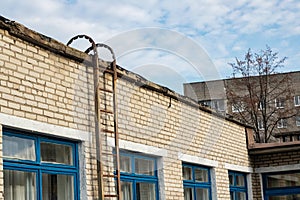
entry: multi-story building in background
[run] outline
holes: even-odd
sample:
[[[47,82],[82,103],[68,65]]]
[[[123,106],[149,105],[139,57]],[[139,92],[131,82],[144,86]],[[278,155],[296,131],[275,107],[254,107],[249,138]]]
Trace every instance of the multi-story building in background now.
[[[300,137],[300,72],[290,72],[288,73],[282,73],[269,75],[269,79],[276,83],[275,88],[279,88],[281,84],[289,84],[289,91],[280,91],[271,97],[273,98],[267,103],[271,110],[268,112],[274,112],[277,110],[283,113],[291,113],[291,117],[282,120],[278,115],[274,114],[275,117],[278,117],[278,121],[273,131],[274,134],[278,141],[286,142],[291,141],[298,141]],[[200,104],[208,107],[228,117],[234,117],[238,118],[243,111],[242,107],[237,106],[229,100],[229,90],[233,91],[238,94],[248,93],[245,89],[246,85],[243,81],[245,80],[241,78],[230,78],[228,79],[224,79],[200,82],[188,83],[184,84],[184,95],[191,97]],[[264,107],[263,103],[257,102],[257,108],[258,110]],[[288,82],[281,82],[277,80],[283,77],[289,79]],[[263,124],[259,122],[259,129],[264,129]],[[250,77],[254,81],[258,82],[258,77]],[[239,104],[243,102],[235,102]]]

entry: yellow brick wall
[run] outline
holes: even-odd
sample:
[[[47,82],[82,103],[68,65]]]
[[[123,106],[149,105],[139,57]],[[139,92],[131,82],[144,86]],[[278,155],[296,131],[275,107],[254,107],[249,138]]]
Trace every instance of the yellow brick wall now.
[[[163,166],[164,184],[165,199],[183,199],[182,170],[182,161],[177,157],[179,153],[207,159],[218,162],[219,166],[215,167],[217,194],[218,199],[229,199],[228,175],[225,163],[245,167],[250,167],[246,145],[245,131],[244,127],[218,116],[202,110],[192,101],[175,94],[178,99],[166,95],[162,88],[152,83],[142,82],[130,72],[119,70],[120,76],[117,82],[118,115],[120,138],[122,140],[159,148],[168,152],[163,159]],[[91,141],[83,143],[84,160],[79,161],[84,163],[86,176],[85,181],[88,199],[97,199],[97,165],[94,129],[94,97],[92,67],[88,62],[82,62],[86,60],[91,61],[82,54],[81,62],[64,55],[64,51],[60,53],[59,48],[66,48],[61,43],[55,52],[11,35],[8,30],[0,29],[0,59],[1,71],[0,78],[0,113],[68,128],[85,131],[91,133]],[[107,145],[107,137],[112,137],[111,133],[103,130],[113,130],[113,114],[101,112],[101,124],[103,149],[109,151],[113,150]],[[100,110],[112,111],[112,94],[101,90],[100,95]],[[112,91],[112,79],[110,74],[100,74],[101,87]],[[0,181],[0,193],[3,194],[3,181]],[[73,49],[67,49],[68,54],[72,54]],[[105,185],[112,186],[115,184],[110,182]],[[108,160],[106,164],[111,164],[113,160]],[[108,67],[103,63],[102,69]],[[1,159],[0,170],[2,170],[2,159]],[[152,90],[150,86],[157,88]],[[4,174],[0,173],[0,179]],[[52,45],[51,40],[48,45]],[[74,54],[79,54],[74,50]]]
[[[140,83],[136,84],[125,79],[119,78],[117,82],[118,111],[120,139],[124,140],[156,147],[167,150],[168,154],[164,159],[164,178],[166,199],[183,199],[182,172],[182,163],[178,156],[178,152],[211,160],[218,161],[218,167],[215,167],[217,192],[218,199],[229,199],[228,174],[228,170],[224,168],[225,163],[246,167],[250,167],[250,162],[248,158],[248,154],[246,144],[245,129],[241,126],[224,119],[224,118],[215,116],[180,101],[172,99],[160,93],[146,89]]]
[[[0,113],[44,123],[83,131],[87,133],[94,132],[94,104],[93,71],[91,66],[62,56],[13,36],[6,30],[0,30]],[[87,192],[89,199],[94,199],[97,195],[96,167],[97,163],[95,149],[94,137],[89,137],[92,139],[90,143],[85,143],[83,148],[86,153],[84,163],[85,163],[86,183]],[[0,175],[0,199],[3,192],[3,172]],[[2,172],[2,163],[0,169]]]

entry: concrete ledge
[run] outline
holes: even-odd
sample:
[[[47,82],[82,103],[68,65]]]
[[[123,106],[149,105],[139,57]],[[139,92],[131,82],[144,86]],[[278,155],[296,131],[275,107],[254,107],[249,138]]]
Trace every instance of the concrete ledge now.
[[[226,163],[224,164],[224,168],[228,169],[228,170],[241,172],[248,173],[253,173],[253,169],[252,167],[244,166],[237,165]]]
[[[249,154],[252,155],[256,155],[272,153],[277,153],[290,151],[299,150],[300,148],[300,141],[295,141],[291,142],[273,143],[255,143],[250,146],[248,146]]]
[[[129,141],[121,140],[119,140],[119,148],[121,149],[133,151],[142,153],[151,155],[163,157],[167,156],[167,150],[156,147],[151,146],[137,143]],[[108,137],[107,140],[109,146],[114,147],[115,147],[114,138]]]
[[[196,164],[202,165],[210,167],[218,167],[218,161],[208,159],[195,156],[193,156],[181,153],[180,151],[178,154],[178,159],[183,161],[186,162]]]
[[[41,122],[28,119],[14,116],[6,114],[0,113],[0,124],[1,124],[5,127],[13,128],[22,129],[39,133],[46,134],[50,134],[48,135],[59,137],[87,142],[90,141],[91,133],[84,131],[69,128]]]
[[[255,173],[262,173],[279,172],[295,170],[299,170],[300,168],[300,164],[292,164],[290,165],[285,165],[270,167],[265,167],[257,168],[255,169]]]

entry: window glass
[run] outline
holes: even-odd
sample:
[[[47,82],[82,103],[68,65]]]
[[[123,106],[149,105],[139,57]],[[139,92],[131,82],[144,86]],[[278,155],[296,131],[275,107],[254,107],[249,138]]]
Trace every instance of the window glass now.
[[[300,116],[296,116],[296,126],[300,126]]]
[[[279,173],[267,174],[263,174],[263,179],[264,191],[264,199],[271,200],[287,200],[300,199],[300,172],[298,171],[291,171],[287,172],[284,172],[280,174]]]
[[[42,176],[42,188],[43,200],[51,200],[64,199],[73,200],[74,198],[74,192],[73,190],[74,180],[73,176],[60,174],[51,174],[43,173]]]
[[[140,174],[150,175],[153,176],[154,174],[154,160],[143,159],[141,158],[136,158],[135,161],[135,173]]]
[[[192,169],[193,168],[184,166],[183,169],[183,179],[186,180],[192,180]]]
[[[184,200],[193,200],[194,199],[193,194],[193,188],[191,188],[185,187],[184,190]]]
[[[260,130],[264,130],[264,123],[262,119],[259,119],[258,122],[258,127]]]
[[[74,164],[73,163],[72,157],[73,159],[72,150],[72,146],[68,145],[52,143],[48,142],[42,142],[40,143],[41,149],[41,161],[44,162],[53,163],[57,164],[57,163],[70,165]]]
[[[154,183],[138,182],[136,185],[137,195],[137,199],[146,200],[154,200],[156,199],[156,195],[155,190],[156,192],[155,185]]]
[[[299,106],[300,104],[300,95],[296,95],[298,96],[294,96],[294,102],[295,106]]]
[[[232,112],[243,112],[245,109],[245,105],[243,104],[245,103],[239,102],[232,105]]]
[[[209,192],[207,188],[196,188],[196,196],[197,196],[196,200],[209,200]]]
[[[5,199],[9,199],[14,200],[12,199],[19,200],[36,200],[37,198],[36,183],[36,173],[32,172],[28,172],[15,170],[10,170],[4,169],[4,195]]]
[[[277,124],[277,128],[286,128],[287,126],[287,120],[285,119],[280,119]]]
[[[245,179],[244,175],[236,175],[236,186],[245,186]]]
[[[120,171],[122,172],[126,172],[130,173],[132,171],[131,168],[131,161],[129,156],[120,156]]]
[[[121,194],[122,200],[129,200],[133,199],[132,190],[133,192],[132,187],[132,182],[127,182],[121,181]]]
[[[237,198],[237,200],[246,200],[246,193],[244,192],[236,192]]]
[[[27,138],[23,138],[9,135],[3,135],[3,156],[10,159],[24,160],[28,160],[35,161],[36,159],[35,144],[35,140]]]
[[[285,104],[285,100],[282,98],[279,98],[275,99],[275,104],[276,108],[284,108]]]
[[[195,168],[194,172],[195,174],[195,180],[201,182],[208,182],[208,171],[204,169],[199,168]]]
[[[267,187],[270,188],[281,187],[285,187],[300,186],[300,173],[293,173],[289,174],[285,174],[269,175],[267,177]]]
[[[266,108],[265,103],[264,101],[260,101],[258,104],[258,109],[261,110],[265,109]]]
[[[229,174],[229,181],[230,185],[234,185],[234,178],[233,174]]]
[[[300,199],[300,194],[292,194],[288,195],[277,195],[271,196],[267,199],[270,200],[296,200]]]
[[[230,191],[230,200],[234,200],[234,192],[232,191]]]

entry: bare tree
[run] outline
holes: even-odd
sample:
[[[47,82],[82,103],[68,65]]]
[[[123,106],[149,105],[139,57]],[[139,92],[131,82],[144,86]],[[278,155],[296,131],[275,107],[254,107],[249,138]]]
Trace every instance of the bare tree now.
[[[275,54],[268,45],[265,50],[263,50],[259,53],[252,53],[250,49],[248,51],[245,55],[244,60],[236,59],[236,63],[230,63],[234,72],[232,80],[226,83],[228,104],[232,106],[232,114],[241,121],[254,127],[255,137],[255,141],[259,143],[266,143],[274,140],[274,135],[278,133],[279,129],[276,128],[279,126],[284,126],[288,118],[294,117],[297,114],[293,107],[287,105],[293,103],[293,93],[292,80],[289,73],[279,73],[278,69],[282,67],[286,57],[279,59],[277,51]]]

